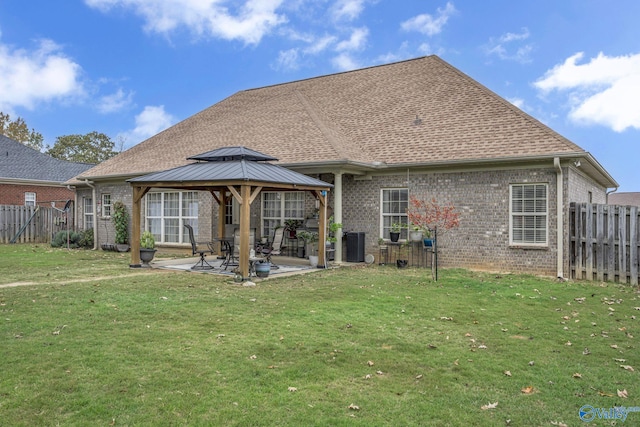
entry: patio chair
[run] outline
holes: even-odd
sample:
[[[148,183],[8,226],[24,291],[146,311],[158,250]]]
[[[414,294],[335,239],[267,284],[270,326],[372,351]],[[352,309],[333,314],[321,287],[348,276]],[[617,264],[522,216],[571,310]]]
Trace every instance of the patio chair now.
[[[275,269],[280,268],[272,260],[272,255],[280,255],[283,248],[284,228],[280,227],[275,229],[273,238],[271,246],[268,248],[262,248],[261,252],[265,257],[266,261],[271,264],[271,268]]]
[[[237,227],[234,231],[233,244],[228,243],[229,246],[225,249],[222,250],[226,252],[226,257],[222,265],[224,265],[226,270],[228,266],[235,266],[239,265],[240,247],[240,231]],[[250,229],[249,242],[249,248],[245,249],[249,252],[251,248],[255,248],[255,242],[256,228]]]
[[[238,266],[239,262],[238,257],[234,253],[234,247],[232,243],[228,240],[221,240],[222,250],[224,254],[224,259],[221,265],[221,269],[223,266],[225,271],[230,266]]]
[[[215,253],[210,243],[200,243],[196,242],[193,229],[191,225],[185,224],[184,223],[184,227],[187,228],[192,249],[192,255],[198,254],[200,257],[199,261],[190,268],[193,270],[208,270],[215,268],[207,262],[205,258],[207,253],[211,254]]]

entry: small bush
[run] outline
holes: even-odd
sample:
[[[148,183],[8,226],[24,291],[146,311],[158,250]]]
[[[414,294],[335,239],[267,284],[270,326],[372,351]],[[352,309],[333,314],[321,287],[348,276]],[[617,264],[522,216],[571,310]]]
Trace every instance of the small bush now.
[[[68,242],[70,248],[76,248],[80,247],[80,243],[79,243],[82,238],[81,234],[71,231],[60,231],[54,235],[51,244],[52,247],[66,247]]]
[[[94,231],[91,227],[91,229],[85,230],[80,232],[81,237],[78,243],[80,247],[91,249],[94,245]]]

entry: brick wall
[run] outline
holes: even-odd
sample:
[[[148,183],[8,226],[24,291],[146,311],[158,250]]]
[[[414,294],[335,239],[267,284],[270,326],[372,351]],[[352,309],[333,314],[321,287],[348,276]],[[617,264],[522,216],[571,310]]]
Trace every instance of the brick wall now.
[[[556,175],[553,168],[532,170],[520,169],[497,171],[407,174],[374,176],[367,180],[356,180],[351,176],[344,176],[343,224],[346,231],[364,231],[366,235],[366,252],[377,255],[377,241],[380,234],[380,188],[408,188],[410,193],[422,198],[435,197],[440,203],[453,203],[460,213],[460,227],[439,236],[439,265],[445,267],[460,267],[493,271],[503,271],[551,275],[556,274]],[[549,246],[542,249],[509,246],[509,185],[515,183],[548,183],[549,197]]]
[[[65,187],[57,186],[16,185],[10,184],[0,184],[0,205],[16,205],[20,206],[25,205],[25,193],[31,192],[36,194],[36,204],[43,206],[50,207],[52,201],[55,202],[56,207],[62,209],[68,200],[74,200],[74,191],[69,190]]]

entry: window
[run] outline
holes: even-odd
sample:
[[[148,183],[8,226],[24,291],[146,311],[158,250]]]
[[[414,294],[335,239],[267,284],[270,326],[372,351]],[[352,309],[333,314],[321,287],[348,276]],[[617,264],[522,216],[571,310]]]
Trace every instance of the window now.
[[[94,229],[94,218],[93,205],[93,201],[91,197],[83,197],[84,223],[84,230]]]
[[[111,215],[111,206],[112,208],[111,199],[111,195],[107,193],[103,194],[102,195],[102,217],[110,217]]]
[[[293,219],[304,220],[305,192],[262,192],[262,236],[271,236],[277,226],[282,225],[286,219]]]
[[[546,245],[548,230],[547,224],[548,220],[547,184],[515,184],[510,187],[511,209],[510,219],[511,239],[511,244],[541,245]]]
[[[399,223],[407,225],[408,221],[406,211],[408,207],[408,189],[404,188],[398,188],[394,189],[381,189],[381,237],[387,239],[391,238],[389,234],[393,223]],[[401,232],[400,239],[407,239],[407,229],[403,228]]]
[[[196,236],[198,232],[198,192],[154,192],[145,195],[146,205],[146,230],[150,230],[158,243],[183,243],[188,241],[188,235],[184,231],[184,224],[192,225]]]
[[[25,206],[36,206],[36,193],[34,192],[25,192]]]

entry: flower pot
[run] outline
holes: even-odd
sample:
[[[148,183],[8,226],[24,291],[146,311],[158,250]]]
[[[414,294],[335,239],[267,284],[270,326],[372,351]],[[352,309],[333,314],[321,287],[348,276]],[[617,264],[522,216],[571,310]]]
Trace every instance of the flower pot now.
[[[309,258],[310,265],[315,268],[318,264],[318,256],[316,255],[310,255]]]
[[[423,235],[422,231],[411,231],[410,234],[410,240],[415,242],[419,242],[423,240]]]
[[[116,248],[118,252],[128,252],[130,249],[130,245],[126,244],[116,244]]]
[[[406,268],[408,265],[408,260],[397,260],[396,262],[397,268]]]
[[[142,263],[142,267],[146,267],[146,268],[150,267],[149,263],[153,260],[155,253],[158,250],[154,249],[140,248],[140,259]]]
[[[268,262],[260,262],[256,263],[255,268],[256,276],[261,278],[268,277],[270,272],[271,266],[272,265]]]
[[[391,242],[398,242],[400,236],[400,232],[390,232],[390,238]]]
[[[424,246],[427,247],[432,247],[433,245],[433,239],[429,238],[424,238],[423,241]]]

